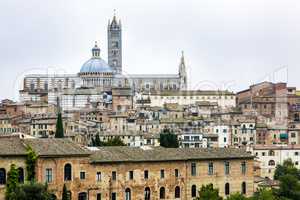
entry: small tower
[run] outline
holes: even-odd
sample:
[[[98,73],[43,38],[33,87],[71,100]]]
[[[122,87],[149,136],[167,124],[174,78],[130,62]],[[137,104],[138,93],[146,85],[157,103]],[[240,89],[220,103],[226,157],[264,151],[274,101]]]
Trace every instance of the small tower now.
[[[187,77],[186,68],[184,56],[184,52],[182,50],[182,52],[179,68],[180,85],[180,89],[183,90],[187,90]]]
[[[117,19],[115,13],[114,14],[112,21],[109,20],[108,25],[108,62],[109,66],[111,66],[114,71],[114,73],[121,74],[122,72],[122,42],[121,25],[121,21],[117,22]]]

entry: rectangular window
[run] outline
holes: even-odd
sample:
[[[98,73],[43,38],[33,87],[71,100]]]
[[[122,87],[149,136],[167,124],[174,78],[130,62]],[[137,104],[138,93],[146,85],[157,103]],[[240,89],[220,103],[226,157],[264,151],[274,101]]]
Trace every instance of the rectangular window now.
[[[196,163],[191,163],[191,174],[192,176],[196,176],[196,172],[197,174],[196,169]]]
[[[114,180],[114,182],[117,178],[117,176],[116,171],[113,171],[112,174],[112,180]]]
[[[118,199],[117,198],[117,196],[115,192],[114,191],[111,195],[111,199],[114,200]]]
[[[242,174],[246,174],[246,162],[242,162],[241,165],[241,170]]]
[[[179,176],[179,170],[177,169],[175,169],[175,177],[178,178]]]
[[[51,183],[53,180],[52,172],[52,168],[47,168],[46,171],[46,181],[47,183]]]
[[[85,172],[81,171],[80,174],[80,179],[83,180],[85,179]]]
[[[160,177],[162,180],[165,176],[164,170],[160,170]]]
[[[212,162],[211,161],[208,165],[208,175],[213,175],[214,171],[214,167]]]
[[[97,182],[100,182],[101,180],[101,172],[97,172],[96,174],[96,178]]]
[[[134,177],[133,171],[129,171],[129,180],[133,180],[133,175]]]
[[[97,196],[97,200],[101,200],[101,193],[98,193]]]
[[[230,165],[228,161],[225,161],[224,164],[224,171],[227,176],[230,172]]]
[[[149,174],[148,170],[145,170],[144,173],[144,179],[148,179],[149,178]]]

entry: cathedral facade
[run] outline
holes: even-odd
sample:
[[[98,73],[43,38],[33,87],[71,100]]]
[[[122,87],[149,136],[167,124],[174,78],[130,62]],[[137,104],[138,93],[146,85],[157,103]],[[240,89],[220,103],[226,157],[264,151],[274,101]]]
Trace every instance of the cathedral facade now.
[[[66,107],[80,108],[93,101],[103,101],[103,93],[110,94],[113,87],[130,87],[133,93],[151,93],[151,91],[178,91],[187,89],[187,76],[185,63],[183,53],[180,62],[177,74],[126,74],[122,73],[122,30],[121,21],[117,21],[116,16],[108,23],[107,31],[108,43],[108,63],[101,56],[101,51],[96,42],[91,51],[92,55],[90,59],[83,64],[78,74],[62,74],[58,75],[40,74],[29,74],[24,77],[23,88],[20,92],[20,101],[46,101],[50,103],[56,103],[59,98],[62,103],[68,104]]]

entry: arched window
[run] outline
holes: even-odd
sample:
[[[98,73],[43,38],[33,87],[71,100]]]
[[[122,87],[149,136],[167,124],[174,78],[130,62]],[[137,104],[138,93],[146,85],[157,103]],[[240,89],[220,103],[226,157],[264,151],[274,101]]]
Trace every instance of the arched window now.
[[[273,150],[270,150],[269,152],[269,156],[274,156],[275,154]]]
[[[162,187],[160,189],[160,196],[159,194],[160,199],[165,199],[165,189],[166,188]]]
[[[0,184],[2,185],[6,184],[6,172],[4,168],[1,168],[0,171]]]
[[[225,186],[225,195],[229,195],[230,193],[230,187],[229,183],[226,183]]]
[[[180,188],[181,187],[177,186],[175,188],[175,198],[180,198]]]
[[[299,114],[297,113],[295,114],[294,115],[294,121],[300,121],[299,118],[300,120]]]
[[[69,163],[65,165],[64,170],[64,179],[65,181],[69,181],[72,180],[72,168],[71,163],[70,165]]]
[[[131,200],[131,191],[128,187],[125,191],[125,200]]]
[[[275,166],[275,161],[274,160],[270,160],[268,164],[270,166]]]
[[[82,192],[78,194],[78,200],[87,200],[87,193],[86,192]]]
[[[196,185],[192,185],[191,191],[191,195],[192,197],[196,197],[197,194]]]
[[[18,169],[18,182],[20,183],[24,183],[24,169],[20,167]]]
[[[242,182],[242,194],[246,194],[246,182]]]
[[[146,187],[144,191],[144,199],[146,200],[150,200],[150,194],[151,196],[150,188],[148,187]]]

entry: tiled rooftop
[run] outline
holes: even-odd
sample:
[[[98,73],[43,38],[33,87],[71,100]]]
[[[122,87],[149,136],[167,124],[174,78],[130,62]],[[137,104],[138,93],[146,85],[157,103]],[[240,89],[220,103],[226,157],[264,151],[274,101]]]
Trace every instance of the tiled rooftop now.
[[[169,148],[155,147],[145,150],[141,148],[133,147],[101,147],[98,151],[94,151],[91,157],[91,162],[97,163],[118,162],[138,162],[161,161],[176,161],[199,160],[224,159],[250,159],[254,157],[244,150],[238,149],[228,148],[224,148],[202,149],[198,148],[198,149],[181,148],[177,149],[173,148]]]

